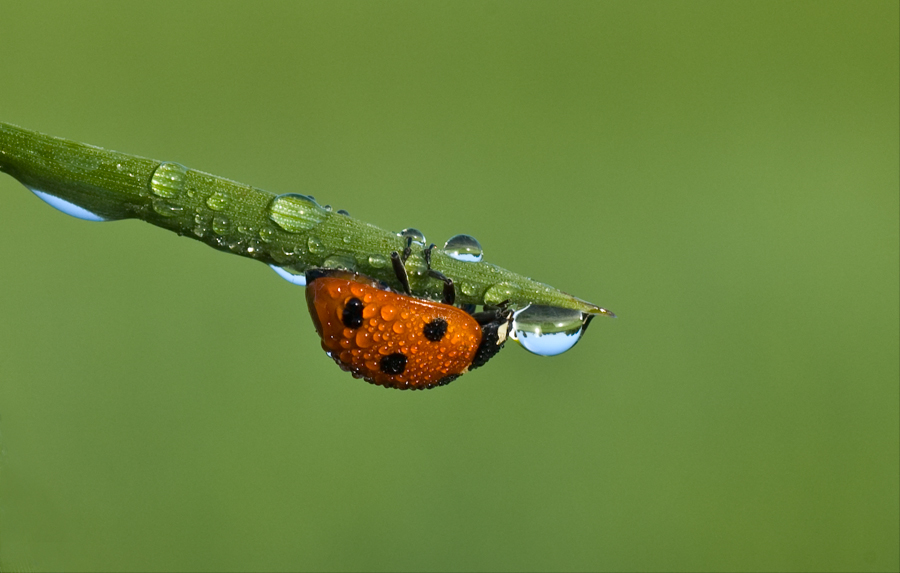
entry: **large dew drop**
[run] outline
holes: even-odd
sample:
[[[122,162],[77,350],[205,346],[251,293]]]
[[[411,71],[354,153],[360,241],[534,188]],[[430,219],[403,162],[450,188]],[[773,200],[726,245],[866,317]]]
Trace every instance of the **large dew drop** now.
[[[62,212],[73,217],[84,220],[98,222],[103,222],[109,220],[94,213],[84,208],[45,192],[29,187],[28,187],[35,195],[49,205]]]
[[[554,356],[565,352],[574,346],[579,340],[593,317],[580,311],[542,305],[530,305],[514,313],[511,337],[516,340],[528,351],[541,356]]]
[[[474,237],[464,234],[460,234],[452,237],[446,241],[443,250],[449,256],[460,261],[467,262],[481,262],[483,258],[483,250],[481,245]]]
[[[294,285],[301,286],[306,286],[307,282],[306,281],[305,273],[299,273],[290,269],[289,269],[271,264],[269,266],[281,277]]]
[[[310,230],[323,221],[329,213],[311,198],[300,194],[290,193],[274,197],[266,208],[269,218],[285,231],[293,233],[302,233]]]

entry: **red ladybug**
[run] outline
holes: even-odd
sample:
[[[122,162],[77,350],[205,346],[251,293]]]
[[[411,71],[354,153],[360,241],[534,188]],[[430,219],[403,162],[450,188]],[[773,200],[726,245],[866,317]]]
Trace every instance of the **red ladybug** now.
[[[424,252],[430,275],[445,282],[443,303],[412,297],[403,261],[409,254],[408,246],[402,258],[396,251],[391,256],[395,272],[407,293],[398,293],[376,280],[350,271],[334,269],[312,269],[306,272],[306,296],[311,316],[325,352],[343,369],[374,384],[399,389],[426,389],[447,384],[466,372],[484,364],[504,346],[514,315],[505,305],[474,314],[452,305],[456,295],[452,280],[429,268],[432,245]]]

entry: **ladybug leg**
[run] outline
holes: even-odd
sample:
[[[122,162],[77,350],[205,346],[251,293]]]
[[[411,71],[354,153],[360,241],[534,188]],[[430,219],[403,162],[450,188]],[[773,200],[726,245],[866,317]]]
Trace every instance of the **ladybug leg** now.
[[[444,282],[442,302],[448,305],[453,305],[455,301],[455,286],[452,279],[435,270],[431,269],[431,254],[436,245],[432,244],[424,250],[424,256],[428,270],[428,275]]]
[[[404,263],[405,258],[404,258],[396,251],[391,252],[391,260],[393,269],[406,294],[412,295],[408,276]],[[408,245],[404,251],[410,250],[409,249]]]
[[[410,257],[411,253],[411,245],[413,241],[412,237],[406,237],[406,245],[403,250],[401,260],[404,264],[409,257]]]

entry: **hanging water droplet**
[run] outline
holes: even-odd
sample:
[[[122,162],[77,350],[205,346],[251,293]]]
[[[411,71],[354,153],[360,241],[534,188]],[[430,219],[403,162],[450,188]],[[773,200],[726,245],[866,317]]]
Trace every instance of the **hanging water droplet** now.
[[[45,192],[26,186],[29,190],[46,203],[61,212],[76,218],[88,221],[101,222],[112,220],[100,216],[84,208]]]
[[[292,284],[299,286],[306,286],[306,278],[304,273],[291,269],[270,264],[269,266],[281,277]]]
[[[285,194],[274,197],[266,208],[269,218],[286,231],[294,233],[304,232],[313,228],[324,220],[327,214],[325,210],[309,197],[298,194]]]
[[[370,255],[368,258],[369,265],[376,268],[382,268],[386,267],[388,263],[388,259],[381,255],[376,254],[374,255]]]
[[[460,234],[452,237],[446,241],[443,250],[449,256],[460,261],[467,262],[480,262],[483,258],[483,250],[481,245],[474,237],[464,234]]]
[[[413,228],[406,228],[401,231],[397,236],[404,238],[411,238],[414,243],[418,243],[424,246],[426,239],[423,233],[417,229]]]
[[[311,254],[320,254],[324,252],[321,240],[315,236],[310,236],[307,241],[307,246]]]
[[[219,235],[223,235],[229,232],[230,226],[230,221],[228,217],[223,215],[215,215],[212,220],[212,228],[215,233]]]
[[[178,196],[183,189],[185,184],[185,179],[188,171],[186,167],[180,164],[172,162],[162,162],[154,172],[150,182],[150,189],[156,196],[166,198],[174,198]]]
[[[157,198],[152,200],[152,207],[155,212],[164,217],[173,217],[178,215],[183,210],[182,207],[170,204],[164,200],[159,198]]]
[[[530,305],[514,313],[511,337],[516,340],[528,351],[541,356],[554,356],[562,353],[573,347],[581,337],[594,315],[590,315],[577,310],[541,305]]]
[[[206,199],[206,203],[209,208],[214,211],[221,211],[227,208],[228,204],[228,196],[223,193],[219,192],[215,192]]]
[[[355,270],[355,260],[350,257],[342,255],[329,255],[323,262],[322,266],[326,268],[337,268],[351,270]]]
[[[491,286],[484,292],[484,303],[488,305],[497,305],[504,301],[511,299],[517,294],[518,290],[515,286],[510,283],[502,282]]]

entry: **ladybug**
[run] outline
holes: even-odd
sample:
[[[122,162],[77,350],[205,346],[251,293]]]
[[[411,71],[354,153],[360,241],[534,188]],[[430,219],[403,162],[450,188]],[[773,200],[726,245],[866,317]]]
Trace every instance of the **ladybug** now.
[[[410,252],[409,240],[402,256],[395,251],[391,255],[393,268],[405,292],[394,291],[386,284],[361,274],[341,269],[311,269],[306,272],[306,296],[309,310],[323,349],[344,370],[373,384],[397,389],[427,389],[448,384],[469,370],[482,366],[503,347],[512,324],[513,312],[504,304],[476,313],[453,305],[455,294],[453,281],[430,267],[432,244],[424,252],[429,275],[445,282],[442,302],[412,296],[404,263]]]

